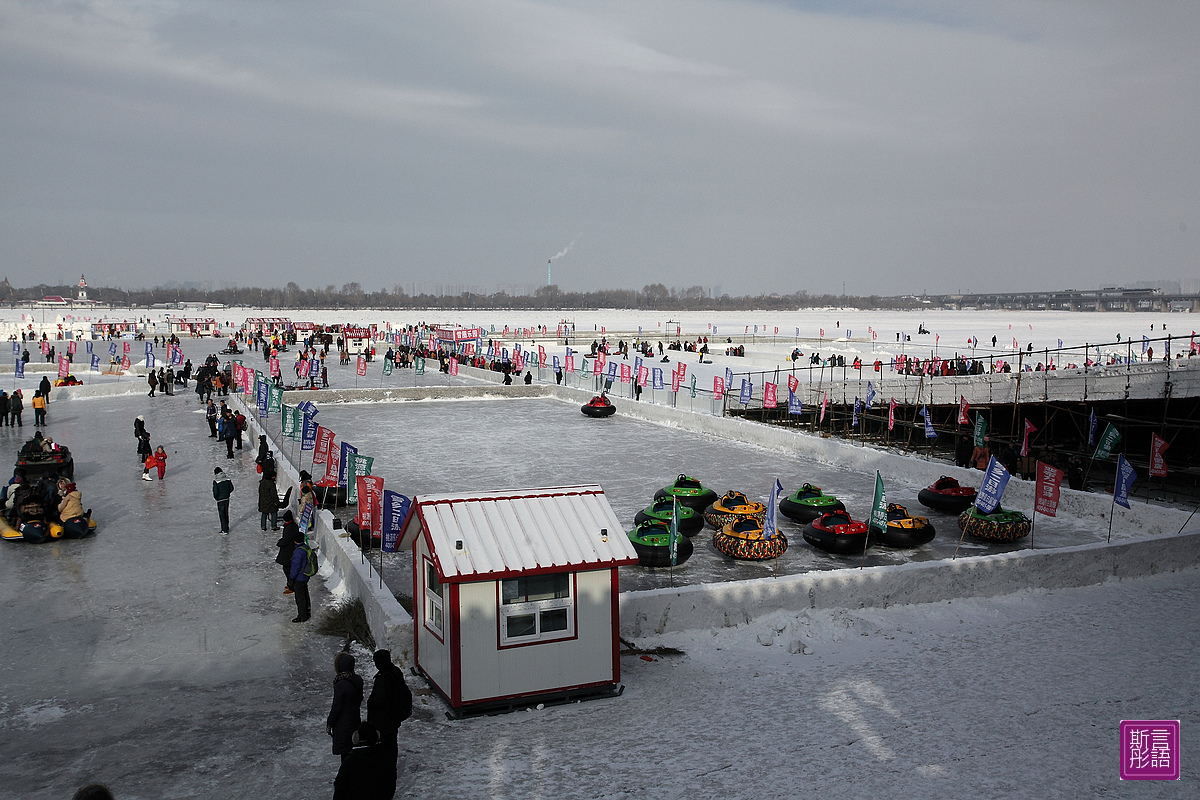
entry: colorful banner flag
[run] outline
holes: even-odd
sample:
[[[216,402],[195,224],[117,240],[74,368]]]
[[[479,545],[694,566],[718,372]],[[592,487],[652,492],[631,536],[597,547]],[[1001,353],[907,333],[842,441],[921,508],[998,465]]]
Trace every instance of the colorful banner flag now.
[[[356,475],[355,488],[355,498],[358,503],[358,511],[356,515],[356,520],[360,528],[368,531],[372,534],[380,533],[382,528],[381,499],[384,481],[382,477],[366,475]]]
[[[1165,460],[1165,452],[1170,446],[1168,442],[1160,437],[1156,434],[1152,433],[1152,442],[1149,474],[1153,477],[1167,477],[1168,473],[1167,464]]]
[[[989,461],[981,486],[978,491],[975,505],[983,514],[991,514],[1000,506],[1000,502],[1010,477],[1008,471],[992,456]]]
[[[1093,457],[1094,459],[1105,460],[1110,457],[1113,451],[1120,441],[1121,435],[1111,423],[1108,423]]]
[[[1048,464],[1038,461],[1036,465],[1035,513],[1040,513],[1046,516],[1054,517],[1059,503],[1061,482],[1063,475],[1063,471]]]
[[[764,408],[777,408],[777,387],[776,383],[764,382],[763,404]]]
[[[672,496],[672,512],[669,530],[668,546],[671,566],[677,566],[678,548],[678,544],[680,537],[679,521],[680,515],[679,498]]]
[[[411,499],[405,495],[389,490],[384,490],[382,502],[382,549],[387,552],[396,552],[398,547],[403,523],[407,516],[411,503]]]
[[[724,383],[727,392],[733,387],[734,383],[734,375],[731,369],[727,367],[725,373],[725,379]]]
[[[348,487],[346,478],[348,457],[352,454],[357,454],[357,449],[355,446],[342,442],[340,448],[340,452],[337,465],[338,470],[337,487]]]
[[[828,407],[828,392],[824,392],[822,396],[822,400],[820,408],[818,422],[822,424],[826,415]]]
[[[799,386],[799,382],[795,375],[788,375],[788,388],[790,392],[796,392]]]
[[[366,360],[364,356],[360,354],[357,358],[356,367],[356,374],[361,377],[366,375]]]
[[[1030,420],[1026,419],[1024,421],[1024,428],[1023,441],[1020,454],[1023,458],[1029,455],[1029,444],[1030,436],[1038,430]]]
[[[975,447],[983,447],[985,443],[987,427],[987,422],[981,412],[977,411],[973,435],[973,443]]]
[[[67,353],[74,355],[77,351],[77,345],[76,341],[72,340],[67,343]]]
[[[778,478],[775,481],[770,493],[763,523],[763,531],[762,535],[763,539],[772,539],[779,533],[778,526],[778,512],[780,499],[783,494],[783,488]]]
[[[295,439],[298,414],[293,413],[294,409],[285,404],[281,404],[281,436],[288,438]]]
[[[671,374],[672,392],[679,392],[681,380],[678,371],[672,370]]]
[[[803,408],[802,403],[797,393],[789,389],[788,398],[788,413],[791,415],[798,415],[802,414]]]
[[[713,381],[713,393],[715,398],[721,398],[724,396],[725,388],[725,380],[720,376],[714,374]]]
[[[608,362],[607,379],[609,382],[616,381],[618,365],[616,361]]]
[[[156,361],[154,353],[148,353],[146,357],[146,365],[148,369],[154,369],[156,366]]]
[[[58,357],[58,377],[65,378],[69,373],[69,368],[66,354],[60,354]]]
[[[458,359],[453,356],[449,358],[449,374],[457,377],[459,369]]]
[[[269,401],[269,385],[263,380],[256,380],[256,405],[259,418],[266,418]]]
[[[888,416],[888,430],[891,431],[894,429],[895,421],[895,413],[897,406],[897,404],[893,397],[890,400]]]
[[[417,355],[414,359],[414,370],[416,375],[423,375],[425,372],[425,358]]]
[[[15,377],[22,379],[24,378],[24,372],[25,362],[18,358],[15,361]]]
[[[1114,502],[1129,510],[1129,495],[1132,485],[1137,480],[1137,473],[1125,459],[1123,454],[1119,454],[1118,459],[1116,480],[1114,490]]]
[[[746,405],[751,401],[753,388],[751,381],[747,378],[744,378],[741,383],[741,387],[739,397],[739,401],[742,405]]]
[[[662,369],[658,367],[655,367],[651,369],[652,375],[652,388],[659,390],[664,389],[663,380],[663,374]]]
[[[313,450],[315,446],[318,426],[312,415],[302,412],[301,451]]]
[[[873,501],[869,521],[869,527],[874,528],[880,531],[887,531],[887,512],[886,493],[880,472],[877,469]]]
[[[280,377],[281,375],[279,359],[273,356],[269,360],[269,374],[273,377]]]
[[[299,529],[302,535],[306,533],[310,527],[315,510],[313,502],[307,502],[301,512],[298,522]]]
[[[91,359],[91,365],[90,367],[91,371],[98,372],[100,371],[100,359],[98,354],[92,354]]]
[[[267,411],[269,413],[281,411],[283,390],[279,387],[275,386],[268,386],[268,396]]]
[[[127,340],[122,342],[123,348],[123,353],[128,354],[131,352],[131,343]]]
[[[860,403],[860,399],[856,396],[854,400],[854,403],[852,415],[852,427],[858,427],[859,423]]]
[[[1088,446],[1095,446],[1095,438],[1098,427],[1098,420],[1094,408],[1090,410],[1089,421]]]
[[[925,428],[925,438],[936,438],[937,434],[934,428],[931,420],[931,416],[928,410],[927,406],[923,406],[920,412],[921,416],[924,418]]]
[[[132,365],[130,355],[124,355],[121,362],[121,367],[123,371],[127,371],[131,370]],[[22,373],[19,377],[23,377],[23,367],[22,369]]]
[[[969,405],[966,400],[964,395],[960,395],[960,402],[958,419],[958,423],[964,425],[969,424],[970,420],[968,415],[969,411]]]

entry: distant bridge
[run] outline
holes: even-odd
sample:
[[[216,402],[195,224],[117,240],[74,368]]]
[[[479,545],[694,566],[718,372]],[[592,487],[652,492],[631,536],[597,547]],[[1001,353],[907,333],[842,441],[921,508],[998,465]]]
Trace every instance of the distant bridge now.
[[[1104,288],[1095,290],[1066,290],[1043,292],[990,293],[967,293],[936,295],[926,295],[921,298],[931,305],[955,309],[1006,309],[1035,310],[1094,311],[1142,311],[1151,312],[1184,311],[1200,314],[1200,294],[1164,294],[1155,289]]]

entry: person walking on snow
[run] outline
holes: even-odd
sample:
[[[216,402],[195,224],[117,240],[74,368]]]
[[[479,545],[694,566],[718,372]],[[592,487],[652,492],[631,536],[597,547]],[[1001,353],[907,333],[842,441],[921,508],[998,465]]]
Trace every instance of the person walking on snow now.
[[[151,369],[148,374],[147,381],[149,388],[148,397],[155,397],[155,393],[158,383],[158,379],[156,373]]]
[[[167,454],[163,446],[159,445],[154,452],[154,465],[157,470],[159,481],[165,478],[166,463],[167,459]]]
[[[214,469],[213,496],[216,502],[221,527],[220,533],[226,536],[229,532],[229,516],[228,512],[230,497],[234,490],[232,482],[219,467]]]

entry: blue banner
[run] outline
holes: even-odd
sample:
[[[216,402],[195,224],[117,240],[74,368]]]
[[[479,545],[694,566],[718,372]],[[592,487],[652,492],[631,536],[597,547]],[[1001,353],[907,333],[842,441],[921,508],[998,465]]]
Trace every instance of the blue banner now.
[[[118,350],[116,342],[111,342],[109,349],[110,356],[115,356]]]
[[[93,353],[93,343],[90,339],[85,342],[86,353],[90,355]]]
[[[558,355],[552,355],[552,366],[553,370],[557,372],[561,369],[560,360]]]
[[[635,356],[635,363],[633,371],[633,375],[636,377],[640,372],[641,367],[643,363],[643,359],[639,356]]]
[[[1119,454],[1118,459],[1116,481],[1114,491],[1114,502],[1129,510],[1129,495],[1132,485],[1137,478],[1137,473],[1125,459],[1123,455]]]
[[[751,382],[747,377],[742,380],[739,398],[739,402],[744,405],[746,405],[751,401],[753,387]]]
[[[91,365],[90,367],[91,371],[100,372],[100,360],[98,355],[93,354],[91,357]]]
[[[152,353],[147,353],[146,360],[146,364],[148,369],[154,369],[156,365],[155,355],[151,352]]]
[[[13,353],[15,356],[19,356],[21,352],[21,347],[19,343],[14,341],[13,346]]]
[[[921,416],[923,416],[925,421],[925,438],[936,438],[937,434],[933,427],[931,420],[931,417],[926,406],[923,406],[920,412]]]
[[[256,383],[256,404],[259,418],[265,418],[267,415],[267,410],[269,398],[269,386],[265,381],[260,379]]]
[[[501,359],[502,363],[510,363],[509,354],[507,348],[502,348],[501,353]]]
[[[609,382],[615,380],[617,376],[618,366],[617,361],[609,361],[607,373]]]
[[[652,370],[652,389],[663,389],[663,374],[662,369],[658,367],[654,367]]]
[[[852,427],[857,427],[861,403],[859,398],[855,396],[852,418]]]
[[[404,521],[411,506],[411,499],[399,493],[384,489],[382,504],[382,550],[389,552],[396,552],[398,547]]]
[[[871,381],[868,381],[866,398],[865,402],[865,406],[868,410],[872,407],[876,395],[876,391]]]
[[[1141,351],[1143,355],[1147,352],[1148,343],[1149,341],[1147,336],[1143,335],[1142,338],[1142,349]]]
[[[797,394],[789,389],[788,404],[788,413],[794,415],[800,415],[803,410],[802,403]]]
[[[1095,446],[1095,438],[1098,427],[1098,419],[1093,408],[1090,413],[1089,423],[1088,444],[1090,446]]]
[[[314,416],[304,412],[303,417],[301,436],[301,447],[302,451],[314,450],[318,425],[315,421]]]
[[[727,367],[725,373],[725,381],[726,391],[728,391],[732,388],[734,380],[734,376],[732,370]]]
[[[764,539],[771,539],[778,533],[777,526],[777,514],[780,498],[783,494],[783,488],[779,480],[776,479],[769,498],[763,525],[763,533],[762,535]]]
[[[310,400],[304,400],[297,405],[297,409],[306,416],[314,418],[318,415],[319,411],[316,406],[315,403]]]
[[[298,524],[301,534],[305,534],[308,530],[311,524],[313,515],[315,510],[313,502],[307,502],[301,512]]]
[[[338,474],[338,487],[347,487],[346,478],[347,474],[348,456],[352,453],[357,454],[357,448],[345,442],[341,442],[341,447]]]
[[[18,358],[15,362],[15,374],[16,378],[24,378],[24,372],[25,362]]]
[[[145,352],[147,356],[153,355],[153,346],[152,342],[145,342]]]
[[[1000,502],[1010,477],[1009,472],[992,456],[989,461],[981,486],[977,494],[976,506],[983,514],[991,514],[1000,506]]]

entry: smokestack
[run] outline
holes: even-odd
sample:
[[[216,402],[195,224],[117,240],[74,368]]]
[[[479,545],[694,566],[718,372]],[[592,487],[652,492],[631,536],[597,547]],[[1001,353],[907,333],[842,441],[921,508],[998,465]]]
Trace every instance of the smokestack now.
[[[548,259],[547,274],[547,286],[549,287],[551,284],[551,271],[552,259]]]

